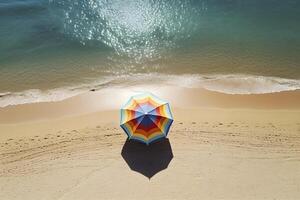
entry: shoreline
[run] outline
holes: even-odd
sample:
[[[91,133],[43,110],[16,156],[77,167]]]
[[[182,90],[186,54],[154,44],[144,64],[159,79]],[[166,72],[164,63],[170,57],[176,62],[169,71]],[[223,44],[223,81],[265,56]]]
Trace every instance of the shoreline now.
[[[0,109],[9,106],[35,103],[52,102],[62,101],[79,95],[83,95],[91,91],[101,91],[109,88],[114,89],[129,87],[133,89],[136,85],[157,87],[162,85],[174,88],[181,88],[207,90],[212,92],[216,92],[224,94],[241,95],[271,94],[281,92],[291,92],[300,90],[300,80],[276,77],[240,74],[192,74],[172,75],[153,73],[147,74],[124,75],[108,76],[101,77],[101,80],[91,79],[91,81],[79,84],[55,88],[42,89],[42,90],[33,88],[28,90],[11,92],[9,91],[3,91],[0,95]]]
[[[269,110],[287,110],[292,112],[300,110],[300,90],[261,94],[227,94],[211,91],[204,89],[171,86],[143,85],[141,86],[133,86],[114,88],[108,88],[96,91],[90,91],[61,101],[49,102],[32,103],[8,106],[0,108],[0,124],[8,124],[21,123],[25,122],[47,120],[71,116],[82,115],[101,111],[112,110],[118,110],[131,95],[146,91],[151,92],[170,102],[171,106],[182,108],[214,108],[227,109],[250,110],[254,109],[271,111]]]

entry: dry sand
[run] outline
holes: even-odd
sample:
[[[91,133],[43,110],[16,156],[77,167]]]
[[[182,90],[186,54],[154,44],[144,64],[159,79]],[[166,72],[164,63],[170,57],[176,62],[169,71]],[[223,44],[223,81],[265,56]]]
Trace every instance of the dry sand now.
[[[153,88],[154,92],[170,100],[175,120],[169,135],[168,140],[153,146],[149,145],[150,150],[139,144],[126,142],[126,136],[119,127],[119,112],[117,108],[125,99],[139,89],[122,89],[117,92],[107,91],[93,92],[60,102],[50,103],[40,103],[0,108],[0,200],[17,199],[47,199],[51,200],[68,199],[220,199],[300,199],[300,91],[261,95],[227,95],[195,89],[177,89],[163,88]]]

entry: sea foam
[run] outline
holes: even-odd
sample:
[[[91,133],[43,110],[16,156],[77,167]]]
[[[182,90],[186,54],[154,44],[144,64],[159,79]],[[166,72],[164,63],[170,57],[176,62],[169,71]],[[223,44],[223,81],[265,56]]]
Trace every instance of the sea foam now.
[[[270,77],[238,74],[232,75],[193,75],[189,74],[181,75],[165,75],[153,73],[149,74],[139,74],[131,75],[111,76],[103,78],[100,80],[95,80],[90,83],[81,84],[74,86],[58,88],[46,90],[33,89],[20,92],[6,92],[0,93],[0,107],[5,107],[11,105],[15,105],[31,103],[60,101],[90,91],[97,91],[106,88],[123,87],[127,88],[127,86],[132,87],[143,85],[176,86],[174,87],[189,88],[201,88],[221,93],[245,95],[250,94],[261,94],[296,90],[300,89],[300,80],[280,78],[278,77]]]

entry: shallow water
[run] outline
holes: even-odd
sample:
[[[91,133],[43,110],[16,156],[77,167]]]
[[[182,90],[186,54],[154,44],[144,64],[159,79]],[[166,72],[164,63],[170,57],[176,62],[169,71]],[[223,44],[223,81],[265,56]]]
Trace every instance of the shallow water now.
[[[47,95],[59,90],[54,99],[58,99],[93,88],[100,88],[109,82],[109,86],[131,83],[136,79],[143,80],[146,75],[148,80],[162,81],[177,80],[176,84],[183,84],[181,78],[184,73],[184,82],[188,82],[192,85],[228,93],[261,93],[299,89],[300,81],[300,35],[299,16],[300,2],[295,0],[257,0],[253,1],[235,0],[218,1],[214,0],[197,1],[193,0],[148,1],[138,0],[134,1],[114,0],[2,0],[0,6],[0,92],[7,105],[18,97],[20,102],[30,96],[34,99],[40,98],[46,100]],[[210,87],[202,82],[208,78]]]

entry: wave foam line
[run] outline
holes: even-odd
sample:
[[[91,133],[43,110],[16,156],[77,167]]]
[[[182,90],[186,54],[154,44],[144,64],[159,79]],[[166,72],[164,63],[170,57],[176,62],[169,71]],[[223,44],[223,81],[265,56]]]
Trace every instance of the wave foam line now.
[[[173,84],[180,85],[184,87],[197,88],[203,88],[208,90],[213,91],[229,94],[261,94],[278,92],[287,91],[291,91],[300,89],[300,80],[292,79],[288,79],[276,77],[263,76],[245,75],[241,74],[227,75],[217,74],[219,75],[186,75],[175,77],[170,77],[169,83]]]
[[[15,105],[31,103],[60,101],[86,92],[98,90],[109,87],[129,86],[146,85],[167,85],[186,88],[202,88],[213,91],[229,94],[261,94],[296,90],[300,89],[300,80],[261,76],[245,75],[240,74],[230,75],[193,75],[189,74],[181,75],[165,75],[154,73],[150,74],[144,74],[126,75],[102,78],[102,81],[94,81],[88,84],[81,84],[76,86],[59,88],[44,91],[37,89],[33,89],[20,92],[8,92],[0,93],[0,107],[5,107],[11,105]]]

